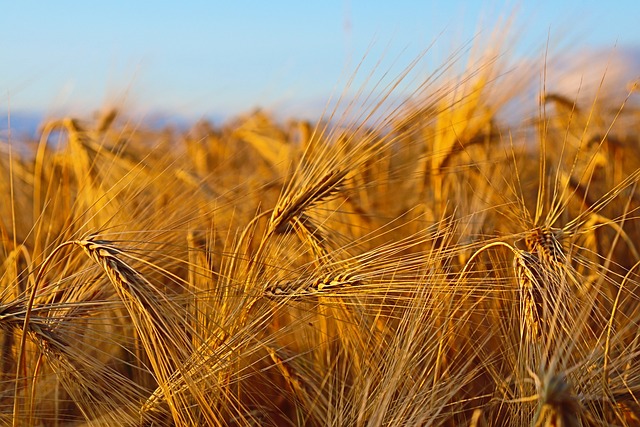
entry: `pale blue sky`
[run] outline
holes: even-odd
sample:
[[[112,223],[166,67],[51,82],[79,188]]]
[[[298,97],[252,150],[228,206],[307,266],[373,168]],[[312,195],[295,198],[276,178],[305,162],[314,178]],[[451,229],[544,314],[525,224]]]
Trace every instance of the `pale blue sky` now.
[[[86,114],[105,105],[121,104],[136,111],[163,111],[194,117],[238,114],[259,105],[270,109],[304,113],[318,105],[345,82],[366,52],[369,67],[382,57],[396,64],[399,71],[436,39],[434,47],[425,58],[434,68],[441,63],[451,50],[469,41],[478,31],[486,35],[493,30],[499,15],[508,16],[516,9],[515,32],[522,37],[514,55],[534,55],[546,42],[547,34],[573,48],[591,47],[604,48],[640,46],[640,1],[497,1],[476,2],[454,1],[282,1],[264,2],[232,1],[98,1],[3,1],[0,17],[0,112],[34,110],[49,114]]]

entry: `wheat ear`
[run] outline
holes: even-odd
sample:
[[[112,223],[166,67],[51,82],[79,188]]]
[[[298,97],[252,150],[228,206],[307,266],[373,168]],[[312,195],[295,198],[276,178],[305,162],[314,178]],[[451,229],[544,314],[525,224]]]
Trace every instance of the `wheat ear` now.
[[[191,346],[188,337],[191,328],[180,317],[181,308],[139,273],[120,258],[125,253],[114,247],[112,242],[90,238],[74,241],[92,259],[104,270],[126,308],[139,334],[159,385],[166,397],[172,396],[168,385],[183,361],[189,357]],[[173,402],[169,406],[175,419],[179,419],[183,416],[178,412],[179,402]]]
[[[304,275],[292,280],[281,280],[267,286],[264,291],[264,295],[269,298],[280,297],[287,297],[298,298],[306,296],[319,295],[325,295],[331,292],[362,284],[364,282],[358,276],[347,272],[341,273],[333,273],[314,275]]]
[[[583,426],[582,420],[583,408],[578,398],[573,392],[571,387],[567,379],[564,375],[548,375],[541,380],[536,377],[534,377],[538,390],[538,394],[540,398],[539,405],[533,420],[535,427],[579,427]]]

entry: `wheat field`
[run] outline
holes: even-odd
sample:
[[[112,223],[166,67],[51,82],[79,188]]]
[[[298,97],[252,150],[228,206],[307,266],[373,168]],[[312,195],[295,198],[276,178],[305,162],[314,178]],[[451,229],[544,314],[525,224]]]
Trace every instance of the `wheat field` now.
[[[0,160],[0,425],[26,426],[640,426],[640,257],[639,250],[640,110],[626,102],[610,103],[596,96],[588,103],[576,103],[577,97],[542,90],[526,98],[532,113],[506,120],[503,113],[521,101],[522,90],[496,84],[505,67],[488,54],[456,74],[446,67],[428,78],[413,78],[413,64],[379,91],[360,91],[354,100],[340,99],[343,110],[330,109],[316,121],[279,121],[259,110],[217,126],[201,121],[185,131],[147,129],[117,109],[107,109],[93,119],[69,117],[43,122],[38,141],[3,142]],[[543,63],[529,78],[534,84],[546,68]]]

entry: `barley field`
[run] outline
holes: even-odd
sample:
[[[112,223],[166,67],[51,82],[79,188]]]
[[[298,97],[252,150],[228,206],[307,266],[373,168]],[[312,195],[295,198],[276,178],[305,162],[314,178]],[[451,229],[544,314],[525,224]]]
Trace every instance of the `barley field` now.
[[[0,161],[0,425],[21,426],[640,426],[640,224],[638,216],[640,205],[640,109],[630,101],[636,86],[627,86],[629,98],[613,103],[597,92],[588,102],[577,103],[578,95],[546,92],[544,61],[524,80],[539,89],[534,93],[498,83],[506,69],[499,56],[486,55],[457,73],[445,65],[432,75],[416,78],[413,63],[386,85],[371,77],[377,88],[339,99],[317,121],[279,120],[260,110],[217,125],[199,121],[186,131],[149,129],[117,109],[106,109],[93,118],[62,117],[44,122],[36,141],[2,141]]]

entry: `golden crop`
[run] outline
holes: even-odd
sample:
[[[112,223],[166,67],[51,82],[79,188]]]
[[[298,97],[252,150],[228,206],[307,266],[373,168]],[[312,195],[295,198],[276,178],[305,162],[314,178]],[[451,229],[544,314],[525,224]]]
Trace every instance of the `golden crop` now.
[[[595,100],[583,105],[558,92],[527,97],[536,114],[506,121],[500,116],[522,93],[496,84],[503,69],[498,61],[487,57],[456,78],[447,72],[418,84],[401,104],[387,102],[409,78],[403,74],[372,102],[363,92],[343,113],[311,123],[293,120],[282,125],[259,111],[218,127],[199,122],[186,132],[147,130],[110,110],[93,122],[69,118],[45,123],[32,151],[3,149],[0,164],[0,423],[17,426],[253,426],[257,425],[360,426],[440,425],[445,426],[557,426],[640,425],[640,330],[638,184],[640,177],[640,110],[629,103],[613,105]]]

